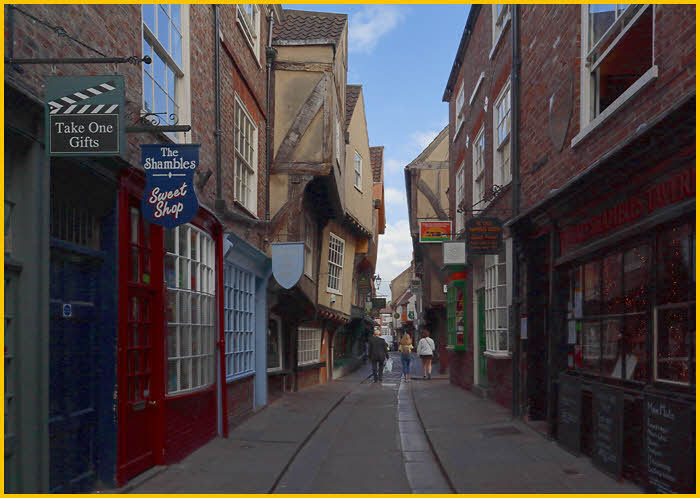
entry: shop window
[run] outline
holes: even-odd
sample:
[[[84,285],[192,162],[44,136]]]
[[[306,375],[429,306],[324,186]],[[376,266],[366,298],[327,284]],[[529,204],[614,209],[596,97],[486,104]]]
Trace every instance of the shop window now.
[[[658,253],[657,276],[657,304],[654,311],[654,378],[659,381],[687,385],[694,384],[695,362],[695,232],[689,223],[665,231],[660,234],[657,241]]]
[[[511,100],[510,83],[507,83],[501,92],[494,106],[494,168],[494,185],[507,185],[511,180],[510,155],[510,134],[511,120],[510,116]]]
[[[253,214],[257,214],[257,129],[252,118],[242,102],[236,94],[235,100],[234,135],[235,161],[234,196],[237,202]]]
[[[211,385],[214,381],[215,307],[215,244],[210,236],[190,224],[164,231],[165,261],[165,278],[167,289],[167,301],[166,316],[168,329],[166,350],[168,361],[168,375],[167,388],[168,394],[178,394]]]
[[[225,317],[224,324],[226,377],[228,381],[247,374],[254,373],[255,369],[255,280],[254,274],[227,263],[224,273],[224,309]]]
[[[142,8],[143,30],[143,55],[152,57],[152,64],[142,64],[143,92],[143,108],[145,112],[154,114],[159,124],[172,124],[178,120],[183,121],[183,111],[190,111],[183,108],[188,84],[186,70],[187,64],[188,36],[187,32],[189,7],[185,5],[171,4],[143,4]],[[169,133],[172,138],[175,134]]]
[[[473,209],[481,208],[481,204],[485,195],[485,137],[484,128],[482,127],[474,141],[472,150],[473,172],[473,200],[474,204]]]
[[[327,291],[335,293],[342,293],[342,278],[344,255],[344,240],[331,233],[329,235],[329,248],[328,271],[328,280]]]
[[[317,363],[320,361],[320,354],[322,330],[318,328],[304,327],[298,327],[297,342],[298,366]]]
[[[267,371],[278,370],[282,368],[282,340],[281,323],[278,318],[271,318],[268,322],[267,337],[266,343],[267,345]]]
[[[582,21],[583,72],[582,91],[582,127],[609,108],[613,110],[623,101],[632,96],[627,91],[647,80],[653,65],[653,5],[605,5],[582,5],[583,12]]]
[[[486,351],[497,353],[507,353],[509,349],[508,324],[506,254],[504,248],[498,255],[485,255],[485,319],[486,341]]]
[[[91,209],[84,205],[79,205],[59,196],[56,192],[51,191],[50,235],[54,238],[93,250],[100,250],[101,241],[100,236],[100,220]],[[14,203],[5,199],[5,253],[12,252],[12,226],[11,222]]]

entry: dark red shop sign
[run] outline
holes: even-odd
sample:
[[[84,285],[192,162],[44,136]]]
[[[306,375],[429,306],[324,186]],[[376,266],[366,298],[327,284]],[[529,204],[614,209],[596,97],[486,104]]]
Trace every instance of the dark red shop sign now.
[[[498,254],[502,248],[503,230],[503,226],[500,219],[492,217],[479,217],[470,219],[466,223],[466,235],[467,253],[483,255],[488,254]]]
[[[561,232],[561,253],[565,254],[580,244],[590,239],[632,222],[655,211],[689,198],[695,197],[695,166],[637,194],[631,196],[584,222],[564,227]]]

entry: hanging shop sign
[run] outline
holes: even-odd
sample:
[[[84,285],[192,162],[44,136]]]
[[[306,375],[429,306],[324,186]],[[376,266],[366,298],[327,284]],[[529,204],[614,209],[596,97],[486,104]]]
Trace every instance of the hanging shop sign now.
[[[150,222],[168,228],[172,228],[186,223],[196,216],[199,206],[193,183],[194,172],[199,163],[199,144],[150,144],[141,146],[142,166],[146,176],[146,184],[141,206],[143,216]]]
[[[443,267],[458,265],[460,266],[466,264],[466,246],[464,241],[459,240],[451,241],[442,241]]]
[[[105,75],[103,76],[48,76],[46,81],[47,119],[47,133],[49,156],[118,156],[126,151],[124,116],[125,101],[124,78],[120,75]]]
[[[421,280],[419,279],[412,279],[410,285],[410,289],[412,294],[418,294],[422,292]]]
[[[289,242],[287,243],[271,243],[272,268],[273,274],[279,285],[286,289],[292,288],[300,279],[303,271],[304,263],[304,242]]]
[[[452,229],[452,221],[419,221],[420,235],[419,242],[424,243],[439,243],[443,241],[451,239]]]
[[[502,248],[503,232],[503,226],[500,219],[491,217],[478,217],[470,219],[466,223],[467,251],[471,254],[478,254],[482,255],[491,254],[498,254]]]
[[[372,308],[375,310],[380,310],[386,308],[386,298],[372,298]]]
[[[357,284],[358,294],[365,295],[370,293],[372,289],[369,274],[362,274],[358,276]]]

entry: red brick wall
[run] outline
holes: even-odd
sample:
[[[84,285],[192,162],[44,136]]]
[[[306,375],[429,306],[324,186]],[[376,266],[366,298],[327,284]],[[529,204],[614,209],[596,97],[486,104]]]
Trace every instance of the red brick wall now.
[[[512,360],[487,358],[487,375],[490,389],[489,398],[494,400],[503,406],[509,408],[512,406]]]
[[[304,370],[297,372],[297,390],[301,390],[306,388],[311,387],[320,383],[320,368],[309,368],[311,369]]]
[[[470,352],[457,352],[451,351],[443,358],[447,358],[449,365],[449,377],[450,383],[457,385],[467,390],[471,390],[473,383],[473,360]]]
[[[250,376],[242,379],[227,383],[226,388],[226,415],[229,431],[238,425],[253,413],[254,407],[254,376]]]
[[[572,149],[571,141],[580,131],[580,77],[581,42],[580,29],[581,7],[572,5],[522,5],[521,9],[522,57],[522,118],[520,142],[521,152],[522,210],[535,204],[551,191],[585,169],[626,138],[634,134],[638,127],[664,111],[695,86],[695,5],[655,5],[654,57],[660,75],[627,105]],[[574,89],[571,119],[562,152],[556,151],[549,138],[548,130],[549,112],[547,102],[554,91],[565,81],[573,73]],[[534,172],[532,165],[545,156],[548,161]],[[540,22],[542,18],[551,19],[548,23]]]
[[[268,376],[268,403],[272,402],[279,398],[283,395],[284,391],[285,376],[281,375],[275,375],[273,376]]]

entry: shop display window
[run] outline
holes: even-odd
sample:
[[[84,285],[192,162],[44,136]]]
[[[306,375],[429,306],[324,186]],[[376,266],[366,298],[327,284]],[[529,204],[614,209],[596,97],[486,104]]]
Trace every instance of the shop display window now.
[[[226,264],[224,274],[224,313],[225,359],[227,380],[255,372],[255,278],[253,274],[230,264]]]

